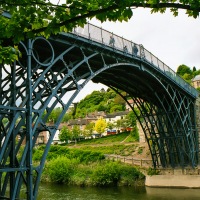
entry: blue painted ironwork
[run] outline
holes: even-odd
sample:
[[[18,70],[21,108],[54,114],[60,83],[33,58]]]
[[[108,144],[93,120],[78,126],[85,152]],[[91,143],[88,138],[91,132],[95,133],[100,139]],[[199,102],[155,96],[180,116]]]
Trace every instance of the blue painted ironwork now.
[[[144,131],[151,153],[154,167],[181,167],[190,166],[195,167],[198,163],[198,138],[195,121],[195,101],[198,95],[197,91],[182,79],[172,70],[142,46],[134,43],[88,23],[84,28],[77,28],[71,33],[61,33],[52,37],[47,40],[41,37],[21,42],[18,49],[22,52],[22,57],[16,62],[10,65],[0,65],[0,85],[1,83],[0,99],[0,199],[36,199],[40,180],[46,157],[56,131],[64,115],[75,98],[78,94],[91,79],[94,82],[100,82],[118,91],[118,89],[125,91],[127,95],[122,97],[127,101],[131,98],[140,111],[140,116],[136,113],[139,121]],[[37,166],[33,166],[32,159],[33,150],[41,131],[49,131],[49,137],[40,162]],[[47,125],[47,121],[51,113],[55,107],[60,107],[62,111],[58,119],[50,126]],[[25,190],[21,189],[23,186]]]

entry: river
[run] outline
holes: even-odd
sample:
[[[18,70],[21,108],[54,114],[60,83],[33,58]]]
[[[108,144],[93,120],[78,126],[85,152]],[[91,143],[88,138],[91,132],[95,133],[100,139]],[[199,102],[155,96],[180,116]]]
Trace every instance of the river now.
[[[200,200],[200,189],[180,189],[160,188],[138,187],[137,188],[131,187],[83,187],[71,186],[51,184],[44,184],[44,183],[40,185],[39,192],[37,200]]]

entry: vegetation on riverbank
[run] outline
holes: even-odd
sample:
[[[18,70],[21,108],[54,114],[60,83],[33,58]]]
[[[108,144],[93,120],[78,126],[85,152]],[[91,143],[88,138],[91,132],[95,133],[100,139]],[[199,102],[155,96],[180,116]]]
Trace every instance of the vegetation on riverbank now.
[[[57,145],[52,146],[48,155],[46,164],[43,172],[41,182],[50,182],[68,184],[84,186],[103,186],[112,185],[127,186],[144,185],[144,180],[145,176],[135,167],[118,162],[115,161],[105,160],[103,153],[96,151],[76,149],[69,149],[69,148]],[[43,145],[34,151],[33,158],[36,164],[40,160],[43,150]]]

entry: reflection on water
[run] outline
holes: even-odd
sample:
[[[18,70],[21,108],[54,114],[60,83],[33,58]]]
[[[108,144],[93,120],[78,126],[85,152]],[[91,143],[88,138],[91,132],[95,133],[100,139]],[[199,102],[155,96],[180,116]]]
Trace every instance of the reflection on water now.
[[[138,187],[140,188],[126,187],[80,187],[63,185],[49,184],[41,184],[39,189],[38,200],[195,200],[200,199],[200,189],[178,189],[160,188]]]

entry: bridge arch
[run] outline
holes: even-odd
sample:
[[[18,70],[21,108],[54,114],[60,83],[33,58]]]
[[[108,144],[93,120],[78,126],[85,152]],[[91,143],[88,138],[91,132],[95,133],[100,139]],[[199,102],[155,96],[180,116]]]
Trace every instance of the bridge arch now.
[[[0,71],[1,77],[1,85],[2,89],[0,99],[0,110],[1,108],[0,123],[1,132],[0,141],[0,176],[1,180],[0,197],[6,196],[6,189],[9,185],[14,190],[10,191],[10,199],[20,198],[22,185],[25,184],[27,188],[27,199],[36,199],[39,184],[43,166],[49,149],[56,131],[65,113],[75,98],[84,87],[91,80],[96,83],[100,82],[117,91],[122,90],[126,92],[126,95],[122,96],[126,101],[133,98],[134,104],[140,109],[140,115],[135,113],[144,131],[152,156],[154,167],[181,167],[190,166],[195,167],[198,163],[198,144],[195,120],[195,104],[196,94],[189,85],[181,80],[167,68],[162,65],[162,71],[153,62],[155,59],[148,60],[154,56],[147,53],[144,48],[140,47],[140,54],[134,55],[131,51],[132,43],[123,40],[122,46],[127,45],[129,53],[125,52],[122,48],[117,48],[106,44],[104,39],[101,42],[86,38],[79,35],[67,33],[53,36],[48,40],[41,38],[26,41],[21,43],[20,48],[22,55],[18,62],[13,63],[9,66],[1,65]],[[40,132],[45,130],[49,131],[50,135],[40,163],[33,167],[32,162],[32,152]],[[61,107],[62,111],[57,121],[50,126],[47,125],[47,120],[53,110],[57,106]],[[20,146],[25,145],[21,153]],[[33,181],[33,171],[36,175]],[[132,109],[134,112],[134,105]],[[9,168],[7,164],[9,161]]]

